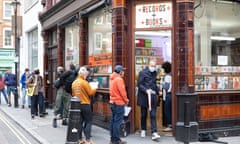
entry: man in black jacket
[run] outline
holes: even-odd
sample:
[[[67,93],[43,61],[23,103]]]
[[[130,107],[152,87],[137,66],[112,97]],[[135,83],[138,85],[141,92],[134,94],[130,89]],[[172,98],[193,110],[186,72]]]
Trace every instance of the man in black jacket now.
[[[152,140],[155,140],[160,138],[160,136],[157,132],[156,116],[157,104],[157,94],[161,92],[160,91],[156,83],[156,74],[157,76],[156,67],[156,61],[154,60],[150,60],[149,63],[148,67],[147,67],[141,71],[140,71],[138,79],[138,98],[137,103],[141,108],[141,129],[142,129],[141,133],[141,137],[145,137],[146,135],[146,121],[148,110],[150,111],[151,124]]]
[[[76,69],[74,64],[71,64],[66,67],[66,71],[60,76],[60,79],[64,80],[63,81],[65,91],[64,95],[65,93],[65,98],[66,98],[63,103],[64,107],[63,106],[64,111],[63,112],[63,116],[62,125],[67,125],[68,112],[71,98],[72,96],[72,87],[71,89],[73,81],[75,80],[77,76]]]

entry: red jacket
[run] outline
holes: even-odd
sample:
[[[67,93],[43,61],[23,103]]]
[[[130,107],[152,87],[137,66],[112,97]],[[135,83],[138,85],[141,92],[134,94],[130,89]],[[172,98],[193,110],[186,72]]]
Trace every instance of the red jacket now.
[[[114,72],[114,73],[110,75],[110,103],[113,103],[117,105],[124,105],[128,103],[129,101],[127,97],[124,81],[122,77],[118,74]]]

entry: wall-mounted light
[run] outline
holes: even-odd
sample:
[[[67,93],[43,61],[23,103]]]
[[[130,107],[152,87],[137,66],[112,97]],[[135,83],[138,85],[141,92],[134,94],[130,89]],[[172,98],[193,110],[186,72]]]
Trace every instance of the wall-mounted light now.
[[[215,40],[224,41],[222,40],[229,41],[233,41],[237,39],[234,37],[218,36],[211,36],[211,40]]]

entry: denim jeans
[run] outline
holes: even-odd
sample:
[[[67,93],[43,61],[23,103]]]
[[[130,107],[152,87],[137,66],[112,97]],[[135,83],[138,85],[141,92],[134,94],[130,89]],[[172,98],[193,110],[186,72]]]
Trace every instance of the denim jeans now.
[[[123,121],[124,115],[124,106],[114,105],[116,104],[110,104],[110,106],[112,114],[110,125],[110,130],[111,142],[115,143],[116,142],[120,140],[120,127]]]
[[[82,131],[83,131],[86,138],[86,140],[90,140],[91,136],[92,119],[92,112],[90,104],[81,104],[80,106],[81,114],[80,123],[79,134],[78,132],[79,136],[79,140],[83,139],[82,138]]]
[[[11,91],[14,96],[14,94],[15,86],[7,86],[7,91],[8,97],[11,93]]]
[[[171,93],[170,93],[166,95],[166,98],[164,106],[164,112],[166,119],[167,124],[168,126],[172,124],[171,120],[172,116],[172,112],[171,108],[172,110],[171,105]]]
[[[0,91],[0,96],[1,94],[2,93],[4,97],[7,104],[8,104],[8,99],[6,93],[5,88],[1,90]],[[1,96],[0,98],[0,105],[1,103]]]
[[[22,105],[25,105],[26,101],[26,88],[22,88]],[[31,97],[29,96],[27,96],[28,101],[28,105],[31,105]]]
[[[151,131],[152,133],[157,132],[156,116],[156,111],[157,107],[156,106],[152,106],[154,107],[151,107],[150,115],[151,123]],[[142,130],[146,130],[147,115],[149,110],[148,109],[147,107],[141,107],[141,128]]]

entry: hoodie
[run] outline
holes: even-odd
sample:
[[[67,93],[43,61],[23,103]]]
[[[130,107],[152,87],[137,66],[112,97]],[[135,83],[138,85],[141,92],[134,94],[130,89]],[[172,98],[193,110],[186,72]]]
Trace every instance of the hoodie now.
[[[129,101],[127,97],[127,95],[124,82],[123,78],[117,73],[115,72],[110,75],[110,103],[118,105],[124,105],[128,103]]]

